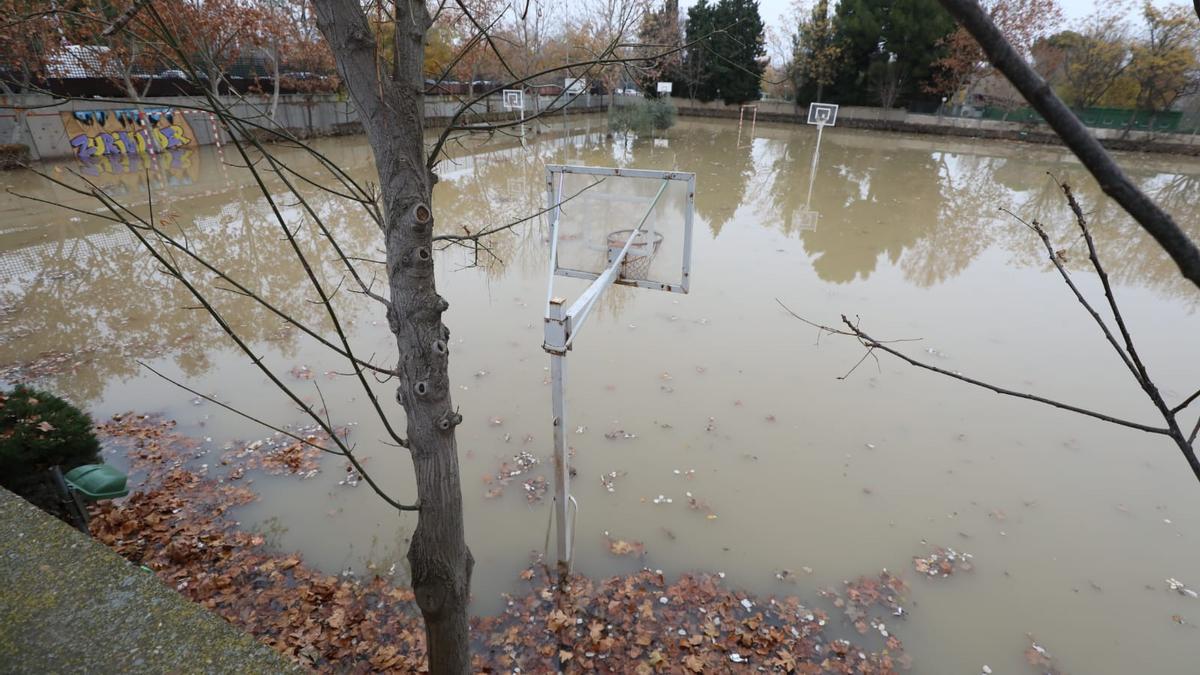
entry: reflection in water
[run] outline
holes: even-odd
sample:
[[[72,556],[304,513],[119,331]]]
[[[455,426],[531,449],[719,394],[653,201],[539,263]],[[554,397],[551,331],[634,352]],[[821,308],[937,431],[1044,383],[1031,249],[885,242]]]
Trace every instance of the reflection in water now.
[[[915,580],[913,618],[897,630],[926,672],[977,672],[981,661],[1013,673],[1024,667],[1017,644],[1031,630],[1076,672],[1136,672],[1147,654],[1161,672],[1187,672],[1196,662],[1191,638],[1170,622],[1180,596],[1141,590],[1181,571],[1163,562],[1196,559],[1196,491],[1173,452],[1142,436],[971,392],[886,362],[833,384],[860,353],[853,345],[819,345],[773,304],[776,296],[817,319],[858,311],[875,327],[927,337],[918,347],[953,368],[1135,414],[1143,398],[1096,364],[1109,357],[1025,229],[997,208],[1045,222],[1086,285],[1091,279],[1068,212],[1046,170],[1074,183],[1130,321],[1172,401],[1194,392],[1200,369],[1186,336],[1200,333],[1197,294],[1150,239],[1108,202],[1068,155],[1056,148],[828,130],[813,172],[815,129],[764,125],[738,139],[736,124],[685,121],[658,138],[607,138],[603,118],[568,118],[518,138],[467,139],[441,167],[433,201],[438,234],[463,234],[524,217],[544,207],[546,162],[696,171],[698,178],[693,291],[687,296],[610,289],[571,372],[581,571],[600,576],[647,564],[671,574],[696,568],[724,570],[733,584],[760,592],[800,594],[925,553],[919,542],[964,546],[978,557],[977,573],[937,587]],[[126,409],[161,410],[205,440],[201,453],[262,432],[139,371],[138,358],[280,423],[297,420],[296,410],[264,394],[266,384],[182,291],[158,273],[126,232],[103,220],[0,195],[0,367],[53,351],[75,354],[64,371],[43,381],[103,416]],[[452,378],[465,423],[459,428],[469,540],[476,558],[474,598],[480,611],[493,611],[531,550],[542,550],[548,508],[518,493],[486,499],[483,481],[521,450],[548,460],[546,358],[540,347],[548,252],[544,223],[539,218],[493,237],[482,250],[450,246],[438,256],[439,285],[451,304]],[[241,170],[206,148],[133,164],[57,164],[56,175],[84,172],[141,214],[149,211],[144,182],[149,173],[155,212],[248,285],[319,331],[328,328],[264,203]],[[326,571],[385,569],[397,561],[412,524],[365,491],[337,484],[344,468],[329,460],[318,477],[298,483],[256,479],[262,499],[238,517],[269,531],[279,549],[297,550]],[[359,410],[363,397],[324,350],[256,305],[226,292],[213,291],[231,322],[282,373],[300,365],[317,380],[289,379],[311,400],[326,398],[335,421],[358,422],[351,437],[396,494],[412,494],[410,463]],[[1183,158],[1123,156],[1124,167],[1196,236],[1200,236],[1200,165]],[[380,259],[379,231],[356,208],[315,190],[305,193],[353,256]],[[379,309],[345,291],[336,300],[359,352],[387,356],[395,348]],[[374,181],[370,149],[362,139],[319,140],[318,148],[362,183]],[[21,171],[4,177],[16,192],[90,211],[96,206]],[[609,558],[604,533],[646,543],[646,561]],[[331,177],[296,152],[279,149],[294,168],[318,183]],[[316,258],[320,278],[336,287],[343,274],[335,259]],[[777,582],[779,569],[814,569],[794,585]],[[685,508],[688,492],[703,500],[719,519]],[[283,196],[287,221],[306,223],[302,209]],[[622,475],[611,493],[597,479],[615,470]],[[376,390],[396,416],[388,383]],[[303,246],[316,247],[309,227],[302,227]],[[675,506],[652,503],[659,493],[673,497]],[[378,276],[378,266],[364,262],[364,277]]]

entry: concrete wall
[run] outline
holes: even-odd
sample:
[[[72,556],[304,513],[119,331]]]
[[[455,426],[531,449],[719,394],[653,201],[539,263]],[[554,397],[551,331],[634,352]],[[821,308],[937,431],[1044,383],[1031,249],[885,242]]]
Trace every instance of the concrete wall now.
[[[1047,126],[1012,122],[909,113],[905,110],[850,106],[839,108],[837,126],[902,132],[1061,144],[1060,140]],[[1200,155],[1200,137],[1192,134],[1151,132],[1093,128],[1092,133],[1109,149],[1193,155]],[[748,119],[749,111],[743,113],[740,105],[726,105],[720,101],[702,102],[676,97],[672,99],[681,115],[737,119],[742,114]],[[762,101],[755,103],[758,121],[806,124],[807,106],[798,107],[786,102]],[[631,103],[617,97],[617,104]]]
[[[28,145],[33,159],[69,157],[78,154],[80,150],[72,146],[61,114],[79,111],[105,111],[110,118],[114,111],[137,108],[125,102],[113,103],[85,100],[58,102],[49,96],[22,95],[9,97],[0,96],[0,144],[14,143]],[[352,102],[334,95],[287,95],[280,97],[273,124],[268,116],[269,96],[255,96],[226,100],[234,114],[253,123],[272,128],[277,124],[302,137],[361,133],[362,128]],[[187,120],[193,136],[189,141],[201,145],[212,144],[217,136],[216,128],[210,116],[192,106],[207,106],[207,102],[198,97],[160,97],[141,102],[141,109],[170,109]],[[463,106],[458,98],[432,95],[426,99],[426,124],[432,128],[445,126]],[[495,95],[473,106],[464,121],[472,122],[516,120],[518,112],[504,110],[500,95]],[[552,105],[581,112],[599,109],[599,102],[585,96],[569,102],[542,95],[536,102],[531,96],[526,99],[528,115]],[[228,135],[222,132],[221,142],[229,142]]]

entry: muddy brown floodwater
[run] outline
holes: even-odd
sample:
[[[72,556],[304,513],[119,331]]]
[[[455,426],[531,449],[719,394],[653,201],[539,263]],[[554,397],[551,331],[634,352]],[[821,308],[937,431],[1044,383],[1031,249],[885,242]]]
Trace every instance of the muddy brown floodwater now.
[[[685,121],[658,138],[605,139],[603,119],[570,118],[521,145],[510,138],[466,142],[442,167],[434,204],[440,232],[497,224],[542,208],[545,162],[682,170],[698,173],[692,292],[687,296],[616,288],[607,297],[570,355],[569,403],[578,501],[577,569],[597,577],[647,566],[673,574],[696,569],[725,572],[727,583],[756,592],[816,597],[816,590],[887,566],[912,582],[912,612],[889,627],[904,640],[921,673],[1023,672],[1028,632],[1068,671],[1081,673],[1194,672],[1200,656],[1200,601],[1167,588],[1168,577],[1200,586],[1200,487],[1169,440],[999,396],[879,358],[839,380],[863,354],[853,341],[824,337],[784,313],[776,299],[815,321],[834,322],[845,312],[879,338],[922,338],[902,348],[939,366],[1154,424],[1153,411],[1021,225],[996,210],[1001,206],[1046,223],[1086,292],[1101,297],[1049,171],[1076,184],[1140,350],[1170,402],[1200,387],[1200,295],[1060,148],[829,129],[812,177],[812,128]],[[223,449],[268,433],[139,369],[137,358],[218,398],[285,425],[303,421],[178,289],[159,276],[124,229],[100,219],[5,194],[0,195],[0,364],[5,378],[33,377],[104,417],[125,410],[164,412],[206,443],[197,464],[216,464]],[[547,254],[545,223],[538,221],[495,238],[490,254],[452,248],[437,255],[438,282],[449,301],[454,397],[464,416],[460,437],[476,611],[496,612],[532,553],[545,545],[550,502],[529,497],[523,482],[551,474],[548,358],[541,349]],[[323,321],[260,196],[230,153],[208,148],[157,158],[149,172],[155,211],[240,278],[314,326]],[[403,553],[413,517],[396,516],[331,458],[308,480],[255,479],[262,500],[240,511],[241,522],[327,571],[405,575]],[[228,318],[305,398],[326,401],[334,421],[347,424],[370,469],[402,500],[413,496],[409,460],[386,444],[342,364],[259,308],[217,291]],[[1200,162],[1178,157],[1123,155],[1120,162],[1196,237],[1200,237]],[[43,165],[63,179],[81,171],[131,209],[147,212],[145,164]],[[388,359],[395,349],[380,308],[344,291],[338,299],[358,351]],[[356,256],[379,258],[378,233],[347,203],[313,193],[312,202]],[[974,570],[945,579],[919,578],[911,562],[935,545],[971,553]],[[340,138],[315,144],[359,180],[372,180],[371,151],[363,138]],[[97,206],[21,170],[0,175],[9,190],[89,211]],[[298,152],[280,149],[281,157],[317,183],[330,177]],[[504,486],[494,476],[524,452],[539,462]],[[613,556],[604,533],[645,546],[645,558]],[[340,278],[336,262],[325,255],[318,266],[325,279]],[[304,220],[299,207],[283,199],[290,222]],[[381,399],[391,402],[391,384],[379,384]]]

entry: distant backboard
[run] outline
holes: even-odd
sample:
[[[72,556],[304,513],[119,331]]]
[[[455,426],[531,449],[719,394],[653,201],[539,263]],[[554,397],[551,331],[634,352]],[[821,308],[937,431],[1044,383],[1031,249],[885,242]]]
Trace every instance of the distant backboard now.
[[[504,110],[524,110],[524,92],[521,90],[507,89],[502,91],[502,98]]]
[[[658,82],[656,91],[660,94],[671,94],[673,89],[673,82]]]
[[[837,104],[821,103],[810,103],[808,111],[807,123],[811,125],[828,126],[834,126],[836,121],[839,106]]]
[[[794,221],[796,229],[802,231],[813,231],[817,229],[818,222],[820,215],[818,212],[806,209],[798,209],[794,215]]]
[[[551,233],[553,275],[596,280],[628,245],[626,254],[615,283],[670,292],[687,293],[689,288],[695,185],[695,173],[582,166],[547,165],[547,202]]]

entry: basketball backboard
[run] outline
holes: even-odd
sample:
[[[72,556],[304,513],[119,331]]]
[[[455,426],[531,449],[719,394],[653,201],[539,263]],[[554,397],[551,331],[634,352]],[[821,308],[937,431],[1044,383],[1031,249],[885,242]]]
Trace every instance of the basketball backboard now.
[[[807,123],[811,125],[826,126],[834,126],[836,121],[839,106],[837,104],[821,103],[810,103],[808,110]]]
[[[547,165],[547,204],[551,235],[552,271],[553,275],[596,280],[625,251],[614,283],[687,294],[690,281],[691,238],[694,208],[695,174],[684,172],[561,165]]]
[[[502,91],[502,99],[504,110],[524,110],[524,91],[517,89],[507,89]]]

